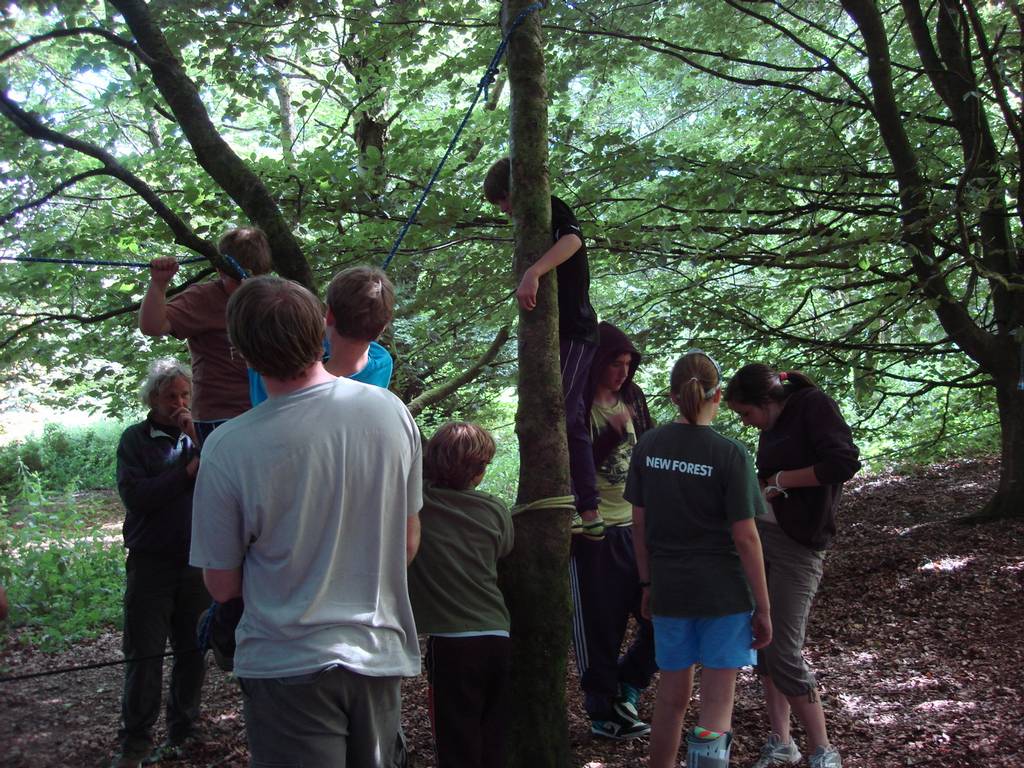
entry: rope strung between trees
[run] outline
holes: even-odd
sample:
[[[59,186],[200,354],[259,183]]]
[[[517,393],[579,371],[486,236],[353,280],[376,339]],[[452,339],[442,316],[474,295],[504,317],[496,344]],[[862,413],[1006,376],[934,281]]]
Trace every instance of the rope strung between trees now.
[[[525,20],[532,13],[545,7],[543,2],[534,2],[519,13],[504,36],[479,83],[472,101],[464,117],[441,160],[423,191],[419,200],[401,230],[389,254],[382,265],[382,269],[387,269],[394,257],[407,232],[415,221],[420,210],[445,164],[450,156],[482,93],[487,99],[487,89],[493,83],[498,72],[498,66],[505,52],[512,34]]]
[[[512,515],[517,515],[524,512],[539,510],[552,510],[561,509],[575,511],[574,496],[557,496],[538,499],[531,502],[513,507],[512,511]]]
[[[36,263],[44,263],[70,265],[97,266],[112,266],[148,269],[151,265],[147,262],[141,262],[106,260],[89,260],[42,257],[12,256],[0,255],[0,261],[6,261]],[[179,266],[207,261],[206,257],[195,257],[179,261]]]
[[[136,662],[165,658],[171,656],[182,655],[199,652],[200,648],[194,648],[183,651],[171,651],[163,653],[129,659],[125,659],[52,669],[46,671],[12,676],[0,677],[0,684],[81,671],[121,665]]]

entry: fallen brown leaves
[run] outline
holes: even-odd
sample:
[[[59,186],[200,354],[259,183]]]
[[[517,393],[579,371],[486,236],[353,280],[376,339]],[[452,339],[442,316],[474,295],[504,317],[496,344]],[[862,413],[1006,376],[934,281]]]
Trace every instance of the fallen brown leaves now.
[[[983,460],[938,464],[912,476],[882,475],[851,483],[840,511],[840,535],[826,565],[826,575],[812,614],[807,652],[821,682],[833,741],[842,749],[845,766],[1014,767],[1024,765],[1024,649],[1024,519],[965,526],[959,519],[979,509],[996,486],[998,462]],[[0,685],[0,764],[12,767],[107,765],[115,752],[122,669],[109,668]],[[165,766],[241,768],[249,763],[238,690],[231,679],[212,666],[204,694],[203,739],[184,760],[163,762]],[[570,730],[574,766],[623,768],[644,763],[646,742],[613,743],[590,737],[573,673],[569,672]],[[14,674],[112,659],[119,656],[120,634],[111,632],[62,654],[43,654],[10,639],[0,653],[0,666]],[[734,765],[743,766],[752,760],[766,731],[756,680],[745,672],[736,695]],[[423,678],[405,681],[403,718],[414,767],[433,766]],[[642,712],[650,716],[654,688],[642,701]]]

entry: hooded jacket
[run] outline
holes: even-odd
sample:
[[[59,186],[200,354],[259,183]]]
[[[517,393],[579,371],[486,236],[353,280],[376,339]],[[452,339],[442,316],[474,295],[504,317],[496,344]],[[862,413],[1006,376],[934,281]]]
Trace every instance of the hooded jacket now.
[[[599,381],[609,363],[620,355],[627,353],[631,356],[629,371],[625,381],[619,391],[619,396],[631,412],[633,425],[637,438],[653,426],[645,396],[633,379],[642,357],[630,340],[624,333],[612,324],[603,321],[598,325],[599,337],[599,345],[590,368],[589,382],[584,398],[586,417],[586,423],[591,423],[591,411],[596,390]],[[592,448],[595,466],[600,466],[621,441],[622,435],[611,431],[606,431],[593,440]]]

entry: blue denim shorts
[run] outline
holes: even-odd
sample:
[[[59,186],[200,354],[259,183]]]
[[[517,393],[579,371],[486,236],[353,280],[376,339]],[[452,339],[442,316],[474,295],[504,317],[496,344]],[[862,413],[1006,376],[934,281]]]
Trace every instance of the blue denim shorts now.
[[[685,670],[696,663],[711,669],[734,669],[755,665],[757,653],[750,647],[753,641],[751,621],[752,613],[744,612],[719,617],[701,618],[688,618],[653,616],[656,661],[659,669],[669,671]]]

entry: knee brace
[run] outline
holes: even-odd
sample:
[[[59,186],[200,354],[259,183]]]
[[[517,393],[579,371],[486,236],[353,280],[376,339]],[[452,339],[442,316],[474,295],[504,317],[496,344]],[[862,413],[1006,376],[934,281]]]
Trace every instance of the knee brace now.
[[[686,739],[687,747],[687,759],[686,764],[687,768],[728,768],[731,748],[732,736],[731,731],[723,734],[714,740],[703,740],[695,737],[689,732]]]

